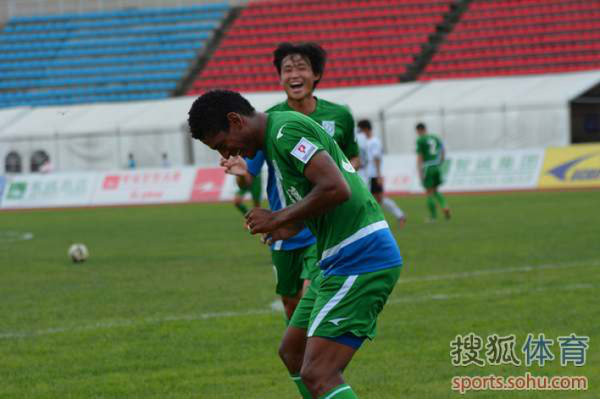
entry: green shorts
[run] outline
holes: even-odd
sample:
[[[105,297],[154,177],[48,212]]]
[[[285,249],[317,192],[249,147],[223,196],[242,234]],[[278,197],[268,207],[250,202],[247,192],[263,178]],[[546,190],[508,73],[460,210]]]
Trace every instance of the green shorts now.
[[[367,337],[372,340],[376,334],[376,320],[399,278],[401,267],[394,267],[383,270],[350,276],[321,276],[313,281],[299,303],[288,325],[299,328],[307,329],[307,337],[316,336],[334,338],[349,333],[353,334],[358,337]]]
[[[312,280],[316,278],[320,273],[320,269],[318,265],[317,246],[314,244],[308,247],[307,247],[305,252],[304,257],[303,269],[300,276],[304,280]]]
[[[240,187],[236,193],[238,196],[243,197],[246,193],[250,193],[253,201],[256,202],[261,202],[262,198],[262,184],[260,175],[253,178],[252,185],[244,187]]]
[[[302,289],[304,280],[302,276],[305,269],[310,269],[312,263],[316,264],[317,259],[316,250],[316,244],[311,246],[292,250],[275,250],[271,251],[272,260],[276,276],[276,293],[282,296],[293,297]]]
[[[442,183],[442,172],[439,166],[432,165],[425,168],[424,175],[422,182],[422,184],[426,189],[440,186]]]

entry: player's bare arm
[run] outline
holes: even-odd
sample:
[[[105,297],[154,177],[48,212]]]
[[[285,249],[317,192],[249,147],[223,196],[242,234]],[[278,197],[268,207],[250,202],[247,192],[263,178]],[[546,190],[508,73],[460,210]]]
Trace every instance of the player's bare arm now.
[[[252,209],[247,216],[247,223],[252,234],[273,232],[284,225],[289,225],[293,222],[297,222],[323,214],[337,205],[349,199],[351,194],[350,189],[337,166],[328,153],[324,151],[319,151],[310,160],[304,170],[305,177],[313,184],[313,188],[303,199],[292,205],[275,212],[268,211],[263,209]]]

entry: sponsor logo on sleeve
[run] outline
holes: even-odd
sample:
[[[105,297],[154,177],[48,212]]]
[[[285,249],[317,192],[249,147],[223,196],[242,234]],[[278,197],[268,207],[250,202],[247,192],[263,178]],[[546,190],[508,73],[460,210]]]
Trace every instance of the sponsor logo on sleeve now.
[[[291,152],[292,155],[305,164],[307,163],[317,150],[317,147],[307,139],[303,137],[297,144]]]

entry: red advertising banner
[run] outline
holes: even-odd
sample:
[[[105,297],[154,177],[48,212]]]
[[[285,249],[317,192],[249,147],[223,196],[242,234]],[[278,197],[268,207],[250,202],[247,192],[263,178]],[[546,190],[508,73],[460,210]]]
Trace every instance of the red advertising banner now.
[[[113,204],[135,204],[177,202],[184,202],[188,200],[191,187],[196,168],[174,168],[172,169],[145,169],[126,171],[117,171],[104,173],[94,194],[93,203],[98,205]]]
[[[197,169],[195,178],[191,194],[190,201],[195,202],[211,202],[220,200],[226,177],[223,168],[213,168],[209,169]]]

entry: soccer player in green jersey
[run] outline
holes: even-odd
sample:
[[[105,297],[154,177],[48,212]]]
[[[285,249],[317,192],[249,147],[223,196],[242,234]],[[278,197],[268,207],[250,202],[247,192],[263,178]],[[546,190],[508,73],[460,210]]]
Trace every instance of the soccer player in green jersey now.
[[[280,82],[287,96],[286,100],[270,108],[267,112],[276,111],[295,111],[305,114],[322,126],[325,130],[338,144],[353,166],[357,169],[360,162],[358,145],[354,133],[354,119],[348,107],[318,98],[314,95],[314,91],[323,76],[327,55],[324,49],[316,43],[302,43],[294,44],[285,42],[278,45],[273,54],[273,63],[280,78]]]
[[[351,399],[357,397],[350,386],[343,381],[342,373],[364,340],[375,336],[376,320],[399,277],[402,261],[399,249],[384,218],[381,209],[333,138],[315,120],[296,112],[281,112],[259,113],[238,93],[222,90],[216,90],[204,94],[195,101],[190,111],[188,120],[192,136],[218,152],[226,159],[237,154],[252,159],[260,149],[274,167],[279,189],[289,205],[276,211],[259,208],[252,209],[247,216],[247,224],[252,234],[263,234],[267,242],[289,238],[307,226],[317,238],[317,254],[321,271],[312,304],[309,321],[305,328],[298,327],[294,320],[307,295],[301,299],[284,337],[298,346],[300,355],[284,359],[290,373],[300,373],[303,398]]]
[[[435,221],[437,216],[436,201],[438,202],[444,213],[446,219],[450,219],[450,209],[443,195],[438,191],[438,187],[443,183],[441,168],[445,158],[445,152],[443,144],[440,138],[427,132],[426,126],[422,123],[418,123],[415,128],[418,136],[417,143],[417,168],[423,185],[427,193],[427,204],[430,214],[430,221]]]
[[[235,194],[233,202],[235,207],[244,215],[248,212],[248,208],[244,203],[244,197],[246,193],[250,193],[252,198],[254,208],[255,207],[260,207],[261,203],[262,195],[262,184],[260,174],[258,174],[249,184],[242,178],[236,178],[236,184],[238,185],[238,189]]]

